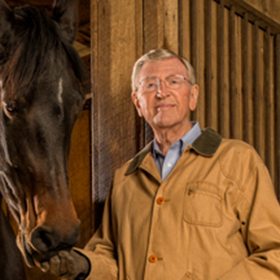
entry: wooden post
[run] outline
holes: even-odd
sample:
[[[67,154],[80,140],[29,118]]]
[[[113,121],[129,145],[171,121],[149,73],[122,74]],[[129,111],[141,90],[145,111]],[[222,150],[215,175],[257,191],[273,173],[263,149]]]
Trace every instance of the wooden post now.
[[[275,35],[275,120],[276,118],[275,127],[275,149],[276,153],[275,164],[275,190],[278,198],[280,201],[280,109],[279,111],[280,105],[280,34]]]
[[[238,124],[236,119],[237,119],[236,109],[238,105],[236,101],[236,65],[236,38],[235,17],[235,6],[231,6],[230,13],[229,31],[230,41],[229,45],[230,49],[230,59],[229,63],[230,79],[230,137],[233,138],[237,138],[236,127]]]
[[[218,21],[219,19],[218,28],[218,61],[218,125],[219,133],[223,136],[225,136],[225,125],[226,125],[224,116],[226,108],[225,107],[225,100],[224,81],[225,83],[224,74],[225,53],[224,48],[225,43],[224,34],[224,0],[220,0],[219,11],[219,16]]]
[[[211,18],[212,7],[211,9],[212,0],[205,0],[205,69],[206,67],[205,76],[205,103],[206,107],[205,118],[205,122],[206,126],[211,126],[212,122],[212,93],[212,81],[212,40],[211,36],[212,30],[211,31],[212,16]]]

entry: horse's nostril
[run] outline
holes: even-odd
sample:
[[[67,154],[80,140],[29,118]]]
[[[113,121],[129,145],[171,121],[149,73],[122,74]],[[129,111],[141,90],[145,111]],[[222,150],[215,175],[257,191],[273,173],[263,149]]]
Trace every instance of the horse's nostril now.
[[[45,253],[49,251],[60,249],[64,249],[69,248],[73,246],[78,242],[79,234],[79,227],[73,229],[73,231],[62,234],[58,234],[58,232],[52,231],[48,228],[43,226],[39,226],[33,230],[30,241],[35,248],[42,253]]]
[[[31,238],[31,242],[34,247],[41,252],[46,252],[58,246],[59,240],[58,236],[42,226],[37,228],[32,232]]]

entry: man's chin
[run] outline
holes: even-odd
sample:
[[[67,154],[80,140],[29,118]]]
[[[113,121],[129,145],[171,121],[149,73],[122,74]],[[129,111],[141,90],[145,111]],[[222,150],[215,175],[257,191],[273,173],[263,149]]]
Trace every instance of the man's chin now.
[[[159,118],[159,116],[153,120],[153,127],[157,128],[158,129],[169,129],[176,126],[176,123],[172,121],[172,118],[171,117],[165,118],[167,117],[163,117]]]

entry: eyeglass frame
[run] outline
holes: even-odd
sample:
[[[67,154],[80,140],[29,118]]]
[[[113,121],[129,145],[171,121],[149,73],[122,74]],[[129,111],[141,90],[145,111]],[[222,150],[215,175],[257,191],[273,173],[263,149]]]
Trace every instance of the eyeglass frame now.
[[[142,79],[138,84],[140,87],[142,83],[145,79],[153,79],[157,80],[157,88],[154,90],[153,90],[149,92],[158,91],[160,84],[161,81],[163,81],[166,87],[170,88],[166,83],[166,79],[170,78],[171,77],[180,77],[184,79],[181,81],[186,81],[192,86],[195,84],[193,83],[182,75],[176,74],[175,75],[171,75],[164,79],[163,80],[156,77],[147,77]],[[137,91],[139,88],[138,86],[138,88]]]

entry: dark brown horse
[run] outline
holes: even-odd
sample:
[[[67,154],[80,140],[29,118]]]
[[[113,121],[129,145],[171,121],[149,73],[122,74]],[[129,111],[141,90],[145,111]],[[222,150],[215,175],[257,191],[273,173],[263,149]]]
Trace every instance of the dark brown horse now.
[[[54,4],[53,16],[48,14],[44,9],[31,6],[25,6],[20,8],[10,9],[4,1],[0,0],[0,138],[0,203],[2,194],[19,227],[19,233],[17,237],[17,244],[26,262],[30,266],[38,265],[53,256],[60,250],[70,249],[78,240],[80,224],[69,195],[67,163],[70,146],[70,139],[73,126],[83,104],[83,84],[86,78],[85,69],[79,57],[72,44],[75,38],[77,21],[77,0],[57,0]],[[16,280],[25,279],[20,256],[16,250],[15,238],[3,212],[0,213],[0,280]]]

